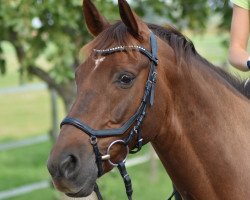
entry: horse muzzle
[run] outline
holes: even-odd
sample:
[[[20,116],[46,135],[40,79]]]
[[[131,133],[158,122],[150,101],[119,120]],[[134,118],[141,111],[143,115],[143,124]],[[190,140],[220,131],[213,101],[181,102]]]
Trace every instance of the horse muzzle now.
[[[60,191],[71,197],[85,197],[89,195],[93,192],[94,187],[97,177],[97,168],[95,163],[95,159],[94,155],[89,157],[89,159],[83,162],[79,155],[73,153],[61,154],[61,156],[54,156],[53,150],[48,160],[47,167],[52,179],[54,186]]]

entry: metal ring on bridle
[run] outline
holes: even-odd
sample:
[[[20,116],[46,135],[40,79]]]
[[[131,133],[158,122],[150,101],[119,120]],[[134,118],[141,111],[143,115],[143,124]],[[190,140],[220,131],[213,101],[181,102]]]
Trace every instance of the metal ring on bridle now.
[[[129,153],[129,148],[127,144],[126,145],[125,141],[121,140],[115,140],[117,141],[113,141],[109,146],[107,150],[107,154],[110,155],[109,153],[112,146],[118,143],[119,143],[123,144],[126,148],[127,152],[125,157],[122,162],[124,162],[125,163],[127,159],[127,157]],[[108,160],[111,165],[115,167],[118,166],[118,163],[113,163],[110,159]]]

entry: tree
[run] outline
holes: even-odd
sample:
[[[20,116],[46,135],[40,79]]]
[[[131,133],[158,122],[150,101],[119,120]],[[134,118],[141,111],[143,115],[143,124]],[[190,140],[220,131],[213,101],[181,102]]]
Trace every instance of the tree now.
[[[0,7],[0,70],[3,75],[6,70],[5,61],[2,55],[1,42],[7,41],[13,45],[20,65],[20,74],[23,76],[28,73],[38,77],[47,83],[51,88],[55,89],[62,98],[66,109],[68,111],[75,96],[74,70],[79,64],[78,53],[81,47],[91,39],[83,22],[81,0],[73,0],[69,1],[65,0],[58,1],[54,0],[2,0]],[[220,28],[228,28],[230,23],[230,8],[228,4],[217,0],[154,0],[135,0],[130,2],[138,14],[148,19],[154,17],[156,23],[170,21],[179,29],[187,27],[194,30],[205,30],[208,18],[212,14],[220,14],[224,19],[224,23],[220,23]],[[93,1],[102,13],[110,20],[118,19],[118,9],[115,1],[111,0],[102,1],[102,0]],[[37,61],[42,54],[51,66],[38,66]]]

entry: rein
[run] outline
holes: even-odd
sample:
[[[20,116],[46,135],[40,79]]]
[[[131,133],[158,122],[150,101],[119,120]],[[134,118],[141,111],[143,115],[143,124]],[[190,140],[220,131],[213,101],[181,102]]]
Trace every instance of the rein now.
[[[117,52],[121,52],[130,50],[133,51],[138,51],[147,57],[151,62],[150,70],[148,76],[143,95],[140,105],[137,110],[132,117],[119,128],[111,129],[97,130],[93,129],[83,122],[78,119],[70,117],[67,117],[61,122],[60,127],[64,125],[71,125],[79,129],[90,136],[90,142],[93,147],[94,152],[96,157],[96,162],[98,169],[98,178],[103,174],[102,162],[106,160],[113,166],[118,168],[124,182],[128,199],[132,200],[132,193],[133,193],[131,180],[126,170],[126,166],[125,165],[128,153],[134,153],[139,152],[143,144],[143,140],[141,132],[141,127],[146,114],[148,104],[153,107],[156,79],[157,74],[156,69],[157,64],[158,66],[157,51],[157,42],[154,33],[150,30],[150,37],[151,53],[142,46],[121,46],[103,50],[93,49],[98,54],[105,56]],[[97,138],[115,136],[123,135],[123,134],[130,129],[130,133],[126,138],[113,141],[109,146],[105,155],[101,154],[99,150],[97,142]],[[111,162],[111,157],[109,153],[112,146],[117,144],[122,144],[126,149],[127,153],[124,159],[118,163]],[[129,150],[128,146],[130,142],[137,135],[137,143],[134,150]]]

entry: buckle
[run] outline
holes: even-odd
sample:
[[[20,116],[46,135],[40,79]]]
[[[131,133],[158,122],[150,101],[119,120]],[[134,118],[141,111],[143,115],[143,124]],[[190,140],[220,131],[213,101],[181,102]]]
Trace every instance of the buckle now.
[[[152,74],[152,81],[155,85],[156,81],[157,73],[155,70]]]

